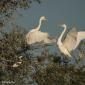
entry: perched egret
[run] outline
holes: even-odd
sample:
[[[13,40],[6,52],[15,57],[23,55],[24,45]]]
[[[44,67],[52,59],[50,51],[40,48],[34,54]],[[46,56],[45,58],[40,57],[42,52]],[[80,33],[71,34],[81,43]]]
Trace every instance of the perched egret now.
[[[16,68],[16,67],[20,66],[22,62],[17,62],[15,63],[14,63],[12,67]]]
[[[24,56],[19,56],[20,61],[17,62],[12,65],[12,67],[16,68],[17,67],[21,65],[22,63],[22,59],[20,59]]]
[[[85,39],[85,31],[81,31],[77,32],[76,28],[74,28],[70,31],[68,33],[64,41],[62,43],[62,38],[66,31],[66,25],[64,24],[60,26],[64,28],[64,29],[59,38],[58,39],[57,44],[61,52],[66,55],[70,57],[71,57],[71,53],[70,55],[71,51],[72,51],[76,49],[79,44],[81,40]]]

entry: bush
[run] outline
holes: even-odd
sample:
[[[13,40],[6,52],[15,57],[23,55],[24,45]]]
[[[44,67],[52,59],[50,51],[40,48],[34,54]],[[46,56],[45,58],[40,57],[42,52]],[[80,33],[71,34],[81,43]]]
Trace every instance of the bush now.
[[[32,58],[33,56],[32,51],[36,50],[30,46],[26,44],[25,38],[26,30],[21,30],[22,28],[18,26],[15,26],[12,30],[8,32],[1,30],[0,33],[0,83],[8,83],[6,82],[16,85],[49,85],[84,85],[85,83],[85,68],[84,66],[80,68],[75,68],[75,66],[70,64],[68,64],[68,62],[63,62],[66,61],[65,59],[62,61],[61,57],[64,57],[62,56],[58,56],[58,54],[51,54],[48,49],[45,48],[41,54],[40,56],[34,57],[34,59]],[[18,66],[14,65],[17,64],[18,64]],[[68,59],[66,60],[68,61]]]

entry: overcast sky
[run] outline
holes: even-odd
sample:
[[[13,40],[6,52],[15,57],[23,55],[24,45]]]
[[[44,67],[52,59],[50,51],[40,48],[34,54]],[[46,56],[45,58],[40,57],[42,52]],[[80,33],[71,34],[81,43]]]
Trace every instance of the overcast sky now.
[[[44,31],[49,32],[49,34],[54,35],[58,34],[59,31],[60,33],[62,29],[58,28],[57,25],[59,23],[63,23],[67,24],[67,26],[71,28],[74,25],[76,25],[78,30],[85,30],[85,0],[43,0],[42,4],[38,4],[36,2],[36,4],[34,3],[32,7],[27,10],[23,11],[20,11],[21,15],[22,14],[24,15],[21,17],[17,17],[16,22],[18,24],[22,26],[27,28],[29,32],[29,28],[31,29],[37,26],[38,24],[38,23],[40,16],[46,16],[46,17],[48,20],[48,22],[44,22],[42,25],[41,30]]]

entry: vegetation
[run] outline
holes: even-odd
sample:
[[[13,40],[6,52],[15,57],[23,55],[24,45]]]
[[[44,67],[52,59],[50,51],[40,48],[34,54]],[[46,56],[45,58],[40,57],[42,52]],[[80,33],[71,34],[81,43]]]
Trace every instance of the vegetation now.
[[[18,26],[14,26],[12,30],[9,32],[5,32],[4,30],[0,31],[0,82],[1,84],[6,83],[8,83],[10,85],[10,83],[16,85],[84,85],[85,83],[85,67],[83,66],[79,68],[75,68],[75,65],[68,64],[68,62],[65,62],[65,58],[63,61],[61,58],[56,52],[56,54],[52,54],[48,51],[50,50],[45,48],[44,49],[40,56],[35,57],[37,58],[33,58],[32,51],[36,50],[32,47],[27,45],[25,41],[25,37],[26,31],[23,27],[23,30],[19,29],[22,28]],[[18,62],[20,62],[22,63],[15,67],[13,67],[13,65]],[[20,61],[20,56],[22,56],[21,60]]]
[[[24,9],[24,10],[30,8],[32,4],[33,3],[37,4],[35,2],[39,3],[39,4],[43,1],[41,0],[0,0],[0,30],[1,28],[2,27],[9,22],[9,21],[11,17],[15,12],[19,15],[18,11],[19,13],[19,10]]]
[[[18,8],[29,8],[33,2],[36,2],[41,3],[41,0],[0,0],[0,12],[2,13],[6,13],[10,11],[10,10],[13,11],[17,9]]]
[[[52,62],[47,66],[48,67],[44,69],[40,69],[35,75],[35,78],[36,82],[40,85],[84,85],[85,83],[85,78],[84,80],[85,72],[85,70],[84,72],[82,68],[84,68],[84,67],[77,69],[75,69],[75,67],[71,65],[67,66],[69,65],[64,66],[62,65],[60,66],[58,61],[56,62]]]

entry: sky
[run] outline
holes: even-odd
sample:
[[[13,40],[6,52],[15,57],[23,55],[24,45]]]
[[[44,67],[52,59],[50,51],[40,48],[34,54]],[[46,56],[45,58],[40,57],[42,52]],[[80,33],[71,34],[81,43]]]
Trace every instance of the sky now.
[[[16,24],[23,26],[21,27],[26,27],[28,31],[31,29],[35,28],[38,25],[39,19],[41,16],[45,16],[48,20],[47,22],[43,22],[41,28],[41,30],[47,32],[51,35],[55,36],[62,32],[62,29],[59,28],[58,25],[59,24],[65,23],[67,25],[68,29],[70,29],[74,26],[76,26],[79,31],[81,30],[85,30],[85,0],[43,0],[43,2],[41,4],[35,3],[32,4],[32,7],[26,10],[19,10],[17,11],[23,15],[22,17],[17,17],[15,21],[15,23],[18,23]]]

